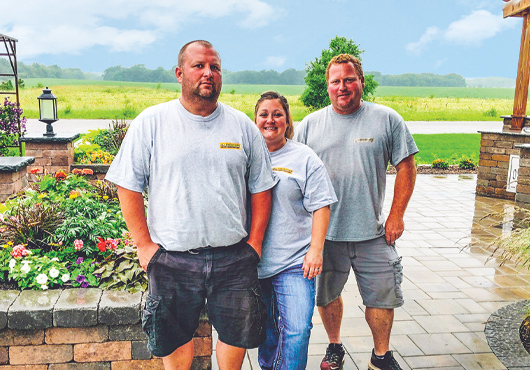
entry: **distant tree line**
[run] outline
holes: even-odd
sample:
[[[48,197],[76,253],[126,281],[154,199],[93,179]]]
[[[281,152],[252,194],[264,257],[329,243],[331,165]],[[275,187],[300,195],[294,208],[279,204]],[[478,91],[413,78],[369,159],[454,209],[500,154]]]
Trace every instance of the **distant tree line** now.
[[[248,70],[235,72],[223,70],[223,82],[227,84],[267,84],[290,85],[304,85],[305,70],[300,71],[293,69],[288,69],[281,73],[273,70],[251,71]],[[127,68],[120,65],[108,68],[103,73],[103,79],[111,81],[163,82],[175,82],[174,67],[170,70],[164,70],[161,66],[154,70],[147,69],[143,63]]]
[[[96,74],[83,72],[80,68],[62,68],[57,65],[46,66],[42,64],[34,63],[30,65],[22,62],[18,61],[17,66],[19,78],[47,78],[70,79],[97,79]],[[12,73],[12,69],[9,61],[5,58],[0,58],[0,73]]]
[[[176,82],[176,78],[174,72],[174,67],[170,70],[166,70],[160,67],[154,70],[147,69],[143,63],[127,68],[120,65],[107,68],[103,73],[103,80],[112,81],[123,81],[146,82]]]
[[[223,69],[223,82],[227,84],[254,84],[277,85],[305,85],[306,71],[291,68],[281,72],[270,70],[252,71],[248,70],[234,72]],[[365,72],[365,75],[373,75],[380,86],[431,86],[454,87],[466,87],[466,80],[458,74],[439,75],[431,73],[425,73],[419,74],[411,73],[399,75],[385,75],[379,72]],[[147,68],[142,63],[131,67],[116,66],[107,68],[103,73],[103,79],[110,81],[155,82],[175,82],[174,67],[169,70],[159,67],[153,70]],[[102,79],[94,73],[84,72],[79,68],[62,68],[57,65],[48,66],[36,63],[28,64],[18,61],[18,68],[19,78],[48,78],[71,79]],[[12,69],[7,58],[0,58],[0,73],[10,73]]]
[[[223,70],[223,82],[227,84],[248,84],[281,85],[305,85],[304,78],[307,73],[303,70],[296,70],[292,68],[280,73],[274,70],[269,70],[253,71],[247,70],[243,71],[233,72],[227,70]]]
[[[364,74],[370,74],[374,75],[374,80],[378,82],[380,86],[418,86],[441,87],[466,87],[466,80],[460,75],[453,73],[445,75],[439,75],[431,73],[424,73],[418,74],[414,73],[410,73],[398,75],[384,75],[379,72],[367,72]]]

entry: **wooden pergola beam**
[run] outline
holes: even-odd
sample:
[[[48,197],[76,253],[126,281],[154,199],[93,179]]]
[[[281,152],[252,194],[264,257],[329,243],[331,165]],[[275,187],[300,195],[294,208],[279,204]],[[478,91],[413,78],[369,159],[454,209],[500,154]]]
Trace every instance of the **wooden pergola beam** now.
[[[518,1],[512,0],[511,1],[507,1],[507,2],[503,7],[503,17],[505,18],[513,16],[519,17],[523,17],[524,15],[525,10],[527,10],[530,6],[530,0],[522,0]]]

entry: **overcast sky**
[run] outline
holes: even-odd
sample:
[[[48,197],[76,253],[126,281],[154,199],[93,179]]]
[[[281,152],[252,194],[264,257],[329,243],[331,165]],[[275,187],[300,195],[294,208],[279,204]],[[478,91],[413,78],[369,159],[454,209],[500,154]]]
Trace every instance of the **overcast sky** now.
[[[363,64],[365,71],[379,71],[384,74],[418,73],[427,72],[440,74],[457,73],[465,77],[516,77],[522,25],[521,18],[502,18],[502,0],[207,0],[93,0],[89,1],[67,0],[0,0],[2,11],[0,18],[0,33],[17,38],[17,58],[25,63],[57,64],[62,67],[76,67],[88,72],[101,72],[110,66],[143,64],[151,69],[161,66],[167,70],[175,65],[178,51],[183,44],[194,39],[205,39],[213,43],[221,55],[223,67],[231,71],[273,69],[280,71],[290,68],[301,69],[329,46],[329,41],[337,35],[352,39],[364,49]]]

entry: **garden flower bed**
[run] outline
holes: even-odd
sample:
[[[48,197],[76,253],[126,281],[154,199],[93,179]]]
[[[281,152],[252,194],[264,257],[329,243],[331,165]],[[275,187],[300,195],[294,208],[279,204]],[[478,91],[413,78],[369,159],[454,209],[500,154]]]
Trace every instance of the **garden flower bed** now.
[[[2,205],[0,217],[0,242],[4,244],[0,250],[0,283],[8,288],[43,290],[65,287],[98,287],[106,289],[124,289],[134,292],[145,290],[147,285],[146,277],[137,260],[135,248],[127,231],[117,197],[117,190],[112,184],[100,181],[90,181],[84,176],[93,175],[93,170],[74,169],[70,175],[60,171],[54,175],[46,175],[38,177],[38,181],[27,187]]]
[[[136,249],[126,228],[118,202],[116,189],[110,182],[90,181],[86,177],[94,175],[91,169],[74,169],[72,173],[61,172],[40,176],[34,171],[37,181],[6,201],[0,208],[0,328],[0,364],[15,368],[39,370],[98,369],[164,369],[161,360],[152,357],[147,348],[147,339],[141,329],[141,315],[146,295],[147,279],[137,260]],[[203,314],[199,327],[194,336],[195,357],[192,369],[201,370],[211,369],[212,338],[207,316]]]

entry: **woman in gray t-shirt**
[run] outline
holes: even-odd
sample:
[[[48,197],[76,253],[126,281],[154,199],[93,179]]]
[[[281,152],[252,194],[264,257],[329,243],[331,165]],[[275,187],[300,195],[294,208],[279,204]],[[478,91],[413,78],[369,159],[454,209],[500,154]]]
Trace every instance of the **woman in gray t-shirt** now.
[[[273,170],[280,179],[278,183],[272,190],[272,210],[269,223],[264,237],[261,261],[257,267],[264,299],[268,310],[266,343],[259,347],[258,361],[262,369],[269,368],[291,370],[306,369],[307,355],[315,297],[315,277],[320,274],[322,266],[322,251],[329,221],[330,210],[329,205],[337,201],[330,179],[322,162],[308,146],[290,140],[293,135],[293,124],[287,100],[281,95],[275,92],[267,92],[262,94],[255,107],[255,122],[263,136],[270,152]]]

